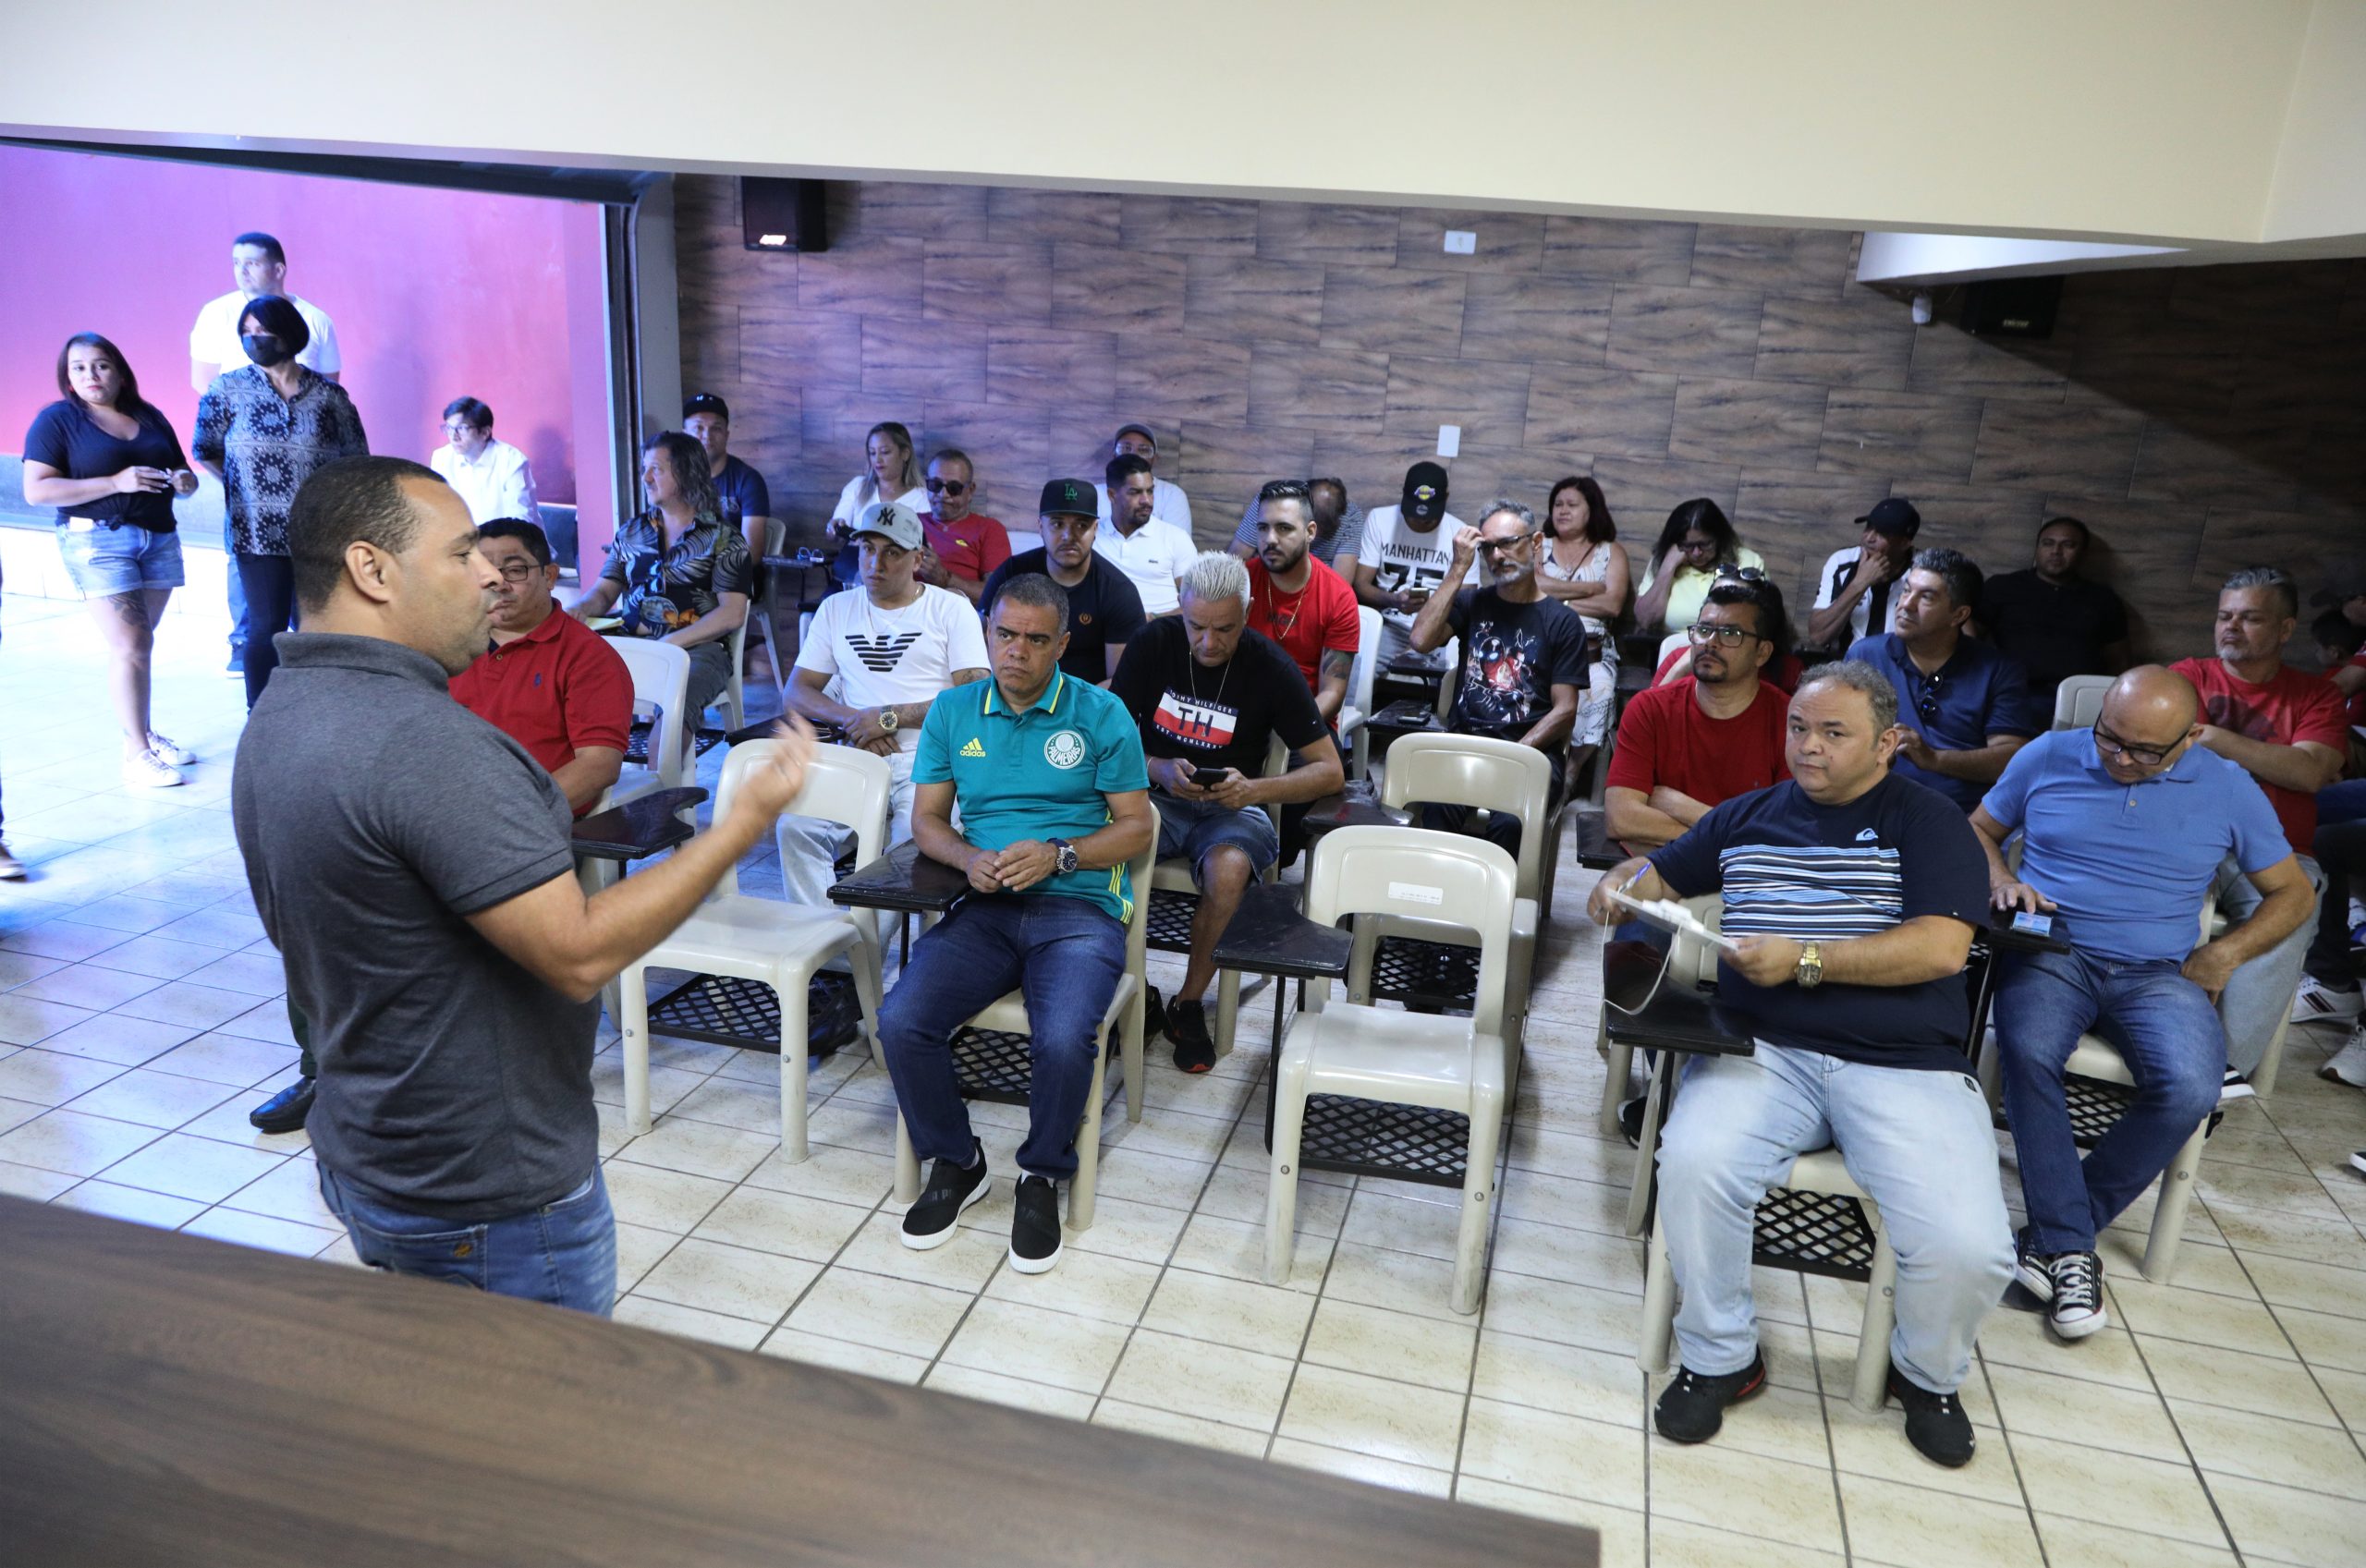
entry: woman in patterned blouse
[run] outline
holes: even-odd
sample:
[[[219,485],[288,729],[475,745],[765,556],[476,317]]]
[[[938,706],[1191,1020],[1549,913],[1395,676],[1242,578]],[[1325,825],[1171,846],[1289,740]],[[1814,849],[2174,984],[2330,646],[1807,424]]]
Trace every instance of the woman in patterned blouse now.
[[[703,449],[695,437],[665,431],[643,448],[641,476],[649,509],[619,525],[600,579],[571,609],[581,619],[616,611],[630,635],[661,638],[688,650],[691,660],[688,702],[691,723],[723,692],[729,679],[727,639],[746,621],[752,565],[739,530],[726,527]]]
[[[286,523],[296,492],[314,470],[331,461],[369,453],[360,419],[345,389],[295,361],[310,341],[310,328],[293,303],[279,296],[260,296],[248,303],[238,327],[251,364],[224,371],[201,398],[192,449],[196,461],[224,481],[230,542],[248,608],[248,640],[243,670],[250,711],[278,663],[273,637],[294,626],[295,601]]]

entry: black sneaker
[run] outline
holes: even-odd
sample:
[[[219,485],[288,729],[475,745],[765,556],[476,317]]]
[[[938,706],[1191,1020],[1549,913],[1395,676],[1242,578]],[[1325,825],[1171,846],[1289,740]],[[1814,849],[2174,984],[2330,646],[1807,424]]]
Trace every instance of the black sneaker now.
[[[1618,1107],[1617,1119],[1621,1133],[1630,1147],[1640,1148],[1646,1110],[1646,1098],[1639,1096],[1626,1101]]]
[[[1732,1375],[1707,1376],[1680,1366],[1677,1376],[1661,1395],[1655,1408],[1654,1423],[1661,1435],[1678,1443],[1700,1443],[1714,1436],[1721,1428],[1725,1408],[1760,1393],[1766,1385],[1766,1370],[1762,1354],[1758,1354],[1747,1367]]]
[[[1154,1039],[1167,1031],[1169,1019],[1161,996],[1156,987],[1145,987],[1146,996],[1144,1036],[1145,1041]]]
[[[316,1079],[311,1077],[300,1077],[250,1111],[249,1116],[250,1124],[259,1130],[270,1134],[283,1134],[300,1130],[305,1126],[315,1095]]]
[[[1039,1274],[1051,1270],[1060,1258],[1063,1248],[1055,1184],[1047,1177],[1025,1173],[1016,1188],[1009,1259],[1012,1268],[1021,1273]]]
[[[2056,1335],[2067,1342],[2082,1339],[2107,1326],[2108,1319],[2102,1301],[2100,1258],[2093,1251],[2057,1253],[2044,1261],[2050,1279],[2048,1324]]]
[[[1215,1047],[1208,1028],[1203,1002],[1196,1001],[1177,1001],[1166,1016],[1166,1032],[1174,1046],[1173,1056],[1176,1067],[1188,1074],[1202,1074],[1212,1069],[1216,1055]]]
[[[932,1163],[929,1180],[919,1200],[906,1212],[901,1223],[902,1245],[915,1250],[930,1250],[954,1238],[960,1212],[988,1196],[992,1185],[982,1149],[973,1139],[973,1162],[965,1167],[941,1158]]]
[[[1924,1457],[1945,1467],[1957,1468],[1969,1463],[1975,1453],[1975,1431],[1958,1397],[1954,1392],[1937,1393],[1923,1390],[1908,1380],[1893,1365],[1887,1378],[1887,1392],[1897,1399],[1906,1412],[1905,1430],[1909,1442]]]

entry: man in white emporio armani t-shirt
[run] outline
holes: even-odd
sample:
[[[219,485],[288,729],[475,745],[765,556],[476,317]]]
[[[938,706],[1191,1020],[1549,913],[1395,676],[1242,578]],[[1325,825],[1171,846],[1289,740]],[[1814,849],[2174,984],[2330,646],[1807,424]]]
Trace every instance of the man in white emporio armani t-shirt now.
[[[985,677],[989,664],[977,610],[959,592],[919,582],[916,573],[925,536],[919,516],[899,501],[868,506],[854,531],[860,562],[860,586],[823,599],[796,658],[787,705],[811,721],[838,726],[845,743],[887,757],[894,772],[888,833],[893,844],[909,837],[912,755],[931,702],[944,690]],[[789,900],[821,906],[835,877],[835,864],[854,836],[844,825],[799,815],[780,818],[784,890]]]

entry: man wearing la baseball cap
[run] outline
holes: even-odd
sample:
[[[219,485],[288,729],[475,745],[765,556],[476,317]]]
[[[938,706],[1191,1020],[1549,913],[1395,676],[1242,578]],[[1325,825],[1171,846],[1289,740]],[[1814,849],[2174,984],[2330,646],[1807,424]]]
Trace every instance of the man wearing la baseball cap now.
[[[1828,558],[1819,577],[1819,593],[1810,615],[1805,640],[1809,645],[1835,649],[1885,626],[1890,586],[1909,569],[1921,522],[1918,512],[1907,499],[1892,496],[1877,502],[1867,514],[1856,519],[1861,530],[1860,543],[1835,552]]]
[[[1360,602],[1382,611],[1384,623],[1380,658],[1384,661],[1409,650],[1412,620],[1448,568],[1451,542],[1464,525],[1447,511],[1448,476],[1443,465],[1424,460],[1409,467],[1399,504],[1376,507],[1368,516],[1350,580]]]
[[[1082,479],[1055,479],[1044,484],[1039,506],[1039,528],[1044,546],[1011,556],[986,579],[980,597],[981,614],[990,616],[996,593],[1013,578],[1031,574],[1043,574],[1066,590],[1069,608],[1069,638],[1058,662],[1062,670],[1092,685],[1105,685],[1113,675],[1126,645],[1145,625],[1146,617],[1139,592],[1127,576],[1096,552],[1097,500],[1094,484]]]
[[[962,593],[920,581],[917,573],[925,534],[918,514],[899,501],[867,505],[855,527],[852,541],[860,561],[859,586],[823,599],[799,650],[787,697],[790,707],[814,723],[838,726],[846,743],[886,757],[891,766],[890,841],[899,843],[909,836],[911,768],[919,727],[934,698],[948,688],[984,677],[989,664],[978,614]],[[823,906],[839,855],[852,845],[852,835],[839,823],[801,816],[783,816],[779,827],[784,890],[791,901]],[[834,679],[840,688],[837,700],[824,693]]]

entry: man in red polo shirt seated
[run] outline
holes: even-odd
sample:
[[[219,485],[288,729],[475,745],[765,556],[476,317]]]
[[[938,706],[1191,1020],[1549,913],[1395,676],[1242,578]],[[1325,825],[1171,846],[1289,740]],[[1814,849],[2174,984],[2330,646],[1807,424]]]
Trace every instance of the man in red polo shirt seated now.
[[[538,524],[518,519],[497,519],[479,529],[479,549],[501,576],[491,620],[492,647],[448,684],[457,701],[520,743],[549,772],[580,818],[619,777],[632,714],[633,688],[626,663],[605,639],[559,607],[552,595],[559,575],[546,537]]]
[[[973,464],[964,452],[948,447],[933,455],[927,466],[925,482],[931,509],[921,517],[926,546],[916,573],[921,582],[958,591],[974,605],[981,602],[983,583],[1011,554],[1006,528],[996,519],[972,511],[977,492]]]
[[[1778,590],[1765,581],[1723,577],[1713,585],[1691,629],[1691,675],[1636,694],[1625,709],[1605,782],[1605,829],[1633,853],[1646,852],[1677,839],[1714,806],[1789,778],[1786,757],[1787,698],[1761,675],[1775,653],[1784,619]]]
[[[1305,677],[1324,723],[1335,732],[1361,634],[1355,592],[1334,568],[1312,557],[1316,525],[1308,484],[1295,480],[1275,480],[1260,491],[1259,553],[1246,563],[1250,585],[1249,626],[1281,646]]]

